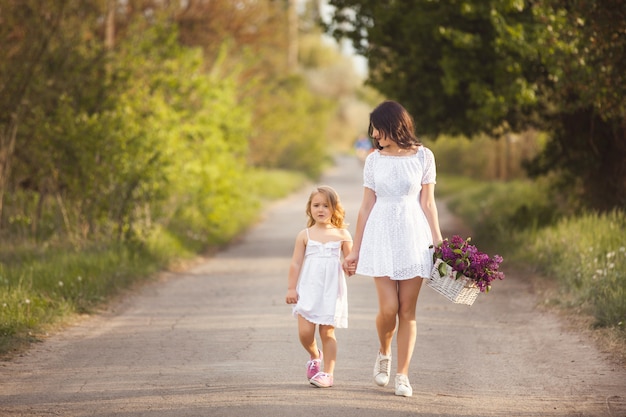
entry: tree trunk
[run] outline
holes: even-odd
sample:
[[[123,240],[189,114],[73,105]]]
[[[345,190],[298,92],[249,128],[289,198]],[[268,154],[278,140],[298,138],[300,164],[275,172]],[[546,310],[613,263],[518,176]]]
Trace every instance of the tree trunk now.
[[[622,120],[611,119],[605,120],[593,108],[586,108],[570,114],[563,115],[561,120],[563,128],[562,132],[557,133],[557,139],[561,141],[563,150],[563,167],[570,171],[573,177],[581,178],[583,190],[582,201],[587,207],[601,211],[608,211],[614,208],[626,208],[626,122]]]
[[[46,192],[43,190],[39,190],[38,195],[38,200],[37,204],[36,213],[32,221],[31,228],[31,232],[32,236],[36,239],[39,232],[39,225],[41,222],[43,215],[43,211],[45,203],[46,196]]]
[[[112,50],[114,46],[115,42],[115,10],[116,0],[109,0],[107,6],[107,12],[105,32],[105,46],[108,50]]]
[[[1,89],[5,99],[0,109],[5,118],[0,118],[0,230],[3,226],[4,195],[7,191],[16,144],[17,128],[21,121],[21,116],[25,114],[28,98],[29,90],[34,79],[37,68],[40,64],[51,40],[59,29],[62,19],[67,0],[57,2],[54,7],[48,9],[49,5],[41,6],[39,2],[27,3],[22,6],[28,11],[27,15],[36,17],[26,22],[31,25],[35,25],[37,30],[24,30],[25,36],[18,37],[10,47],[20,54],[3,69],[1,76],[6,77],[8,81],[3,87],[12,86],[8,93],[5,88]],[[5,39],[1,39],[0,48],[6,48]],[[6,55],[2,54],[0,59],[6,59]]]
[[[3,209],[4,195],[8,186],[11,168],[11,164],[15,148],[18,121],[17,120],[17,116],[11,117],[9,124],[0,133],[0,230],[2,229],[3,223]]]
[[[287,63],[289,73],[294,73],[297,71],[298,61],[298,23],[297,4],[297,0],[288,0],[288,40]]]

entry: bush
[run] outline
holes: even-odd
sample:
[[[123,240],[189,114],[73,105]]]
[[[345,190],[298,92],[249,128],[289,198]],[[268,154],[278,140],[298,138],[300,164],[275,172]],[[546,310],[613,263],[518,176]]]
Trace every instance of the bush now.
[[[447,202],[452,211],[461,216],[475,232],[474,240],[485,246],[493,244],[500,245],[504,243],[514,245],[516,233],[527,230],[535,230],[552,224],[559,215],[558,208],[551,199],[547,198],[549,185],[547,182],[523,180],[506,182],[492,182],[471,180],[465,177],[458,177],[440,176],[438,187],[444,196],[448,195]]]
[[[157,271],[171,264],[194,256],[200,250],[212,245],[208,237],[199,230],[191,234],[192,220],[186,219],[175,232],[162,226],[156,226],[140,241],[136,240],[95,244],[79,247],[66,243],[62,245],[26,243],[21,244],[0,242],[0,354],[4,354],[30,343],[52,326],[61,323],[74,313],[90,313],[120,292],[136,283],[150,278]],[[304,184],[306,177],[302,174],[283,171],[256,171],[250,178],[250,187],[256,189],[246,198],[259,202],[272,200],[286,195]],[[251,206],[230,205],[229,217],[236,219],[228,225],[230,234],[240,233],[257,218],[261,205]],[[206,228],[205,220],[199,218],[197,223]],[[218,238],[215,246],[224,240]],[[194,208],[189,213],[198,213]]]

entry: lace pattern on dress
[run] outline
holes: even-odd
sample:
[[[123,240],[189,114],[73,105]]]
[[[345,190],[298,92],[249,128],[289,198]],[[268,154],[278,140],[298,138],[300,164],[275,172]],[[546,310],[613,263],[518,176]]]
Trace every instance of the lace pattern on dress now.
[[[405,156],[396,156],[382,155],[378,150],[369,155],[364,166],[363,176],[364,186],[373,190],[376,194],[376,201],[365,225],[357,267],[357,273],[370,276],[386,276],[398,280],[420,277],[428,277],[432,268],[432,251],[429,247],[432,243],[432,234],[425,215],[419,203],[419,197],[423,184],[436,183],[436,167],[433,152],[422,146],[415,155]]]

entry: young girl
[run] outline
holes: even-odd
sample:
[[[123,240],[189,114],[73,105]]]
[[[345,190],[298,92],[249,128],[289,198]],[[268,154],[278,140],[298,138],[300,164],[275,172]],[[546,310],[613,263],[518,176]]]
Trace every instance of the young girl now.
[[[301,231],[297,235],[288,277],[287,304],[294,304],[293,313],[298,319],[299,340],[311,357],[306,366],[307,379],[316,387],[324,388],[333,386],[333,375],[337,352],[337,347],[334,328],[347,328],[348,310],[346,281],[340,258],[350,253],[352,246],[352,238],[344,222],[344,210],[334,189],[328,186],[319,186],[311,193],[306,208],[308,219],[307,228]],[[318,326],[324,354],[318,348],[315,336],[316,325]],[[320,371],[322,359],[324,363],[324,372]]]

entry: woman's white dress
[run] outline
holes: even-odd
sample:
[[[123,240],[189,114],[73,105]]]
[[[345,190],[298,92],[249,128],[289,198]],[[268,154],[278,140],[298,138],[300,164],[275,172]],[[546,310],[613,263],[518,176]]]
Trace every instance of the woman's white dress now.
[[[310,239],[307,228],[307,242],[304,259],[297,286],[297,291],[299,298],[293,309],[294,316],[298,315],[315,324],[331,325],[337,328],[348,328],[348,303],[346,279],[341,265],[342,241],[332,241],[324,243]]]
[[[376,195],[376,200],[365,225],[356,273],[374,277],[387,276],[394,280],[403,280],[418,277],[427,278],[430,274],[433,263],[432,256],[433,250],[429,248],[432,243],[432,235],[428,222],[419,202],[422,184],[436,183],[436,172],[434,154],[428,149],[420,145],[416,154],[408,156],[393,156],[383,155],[377,150],[367,157],[364,167],[364,186],[373,190]]]

